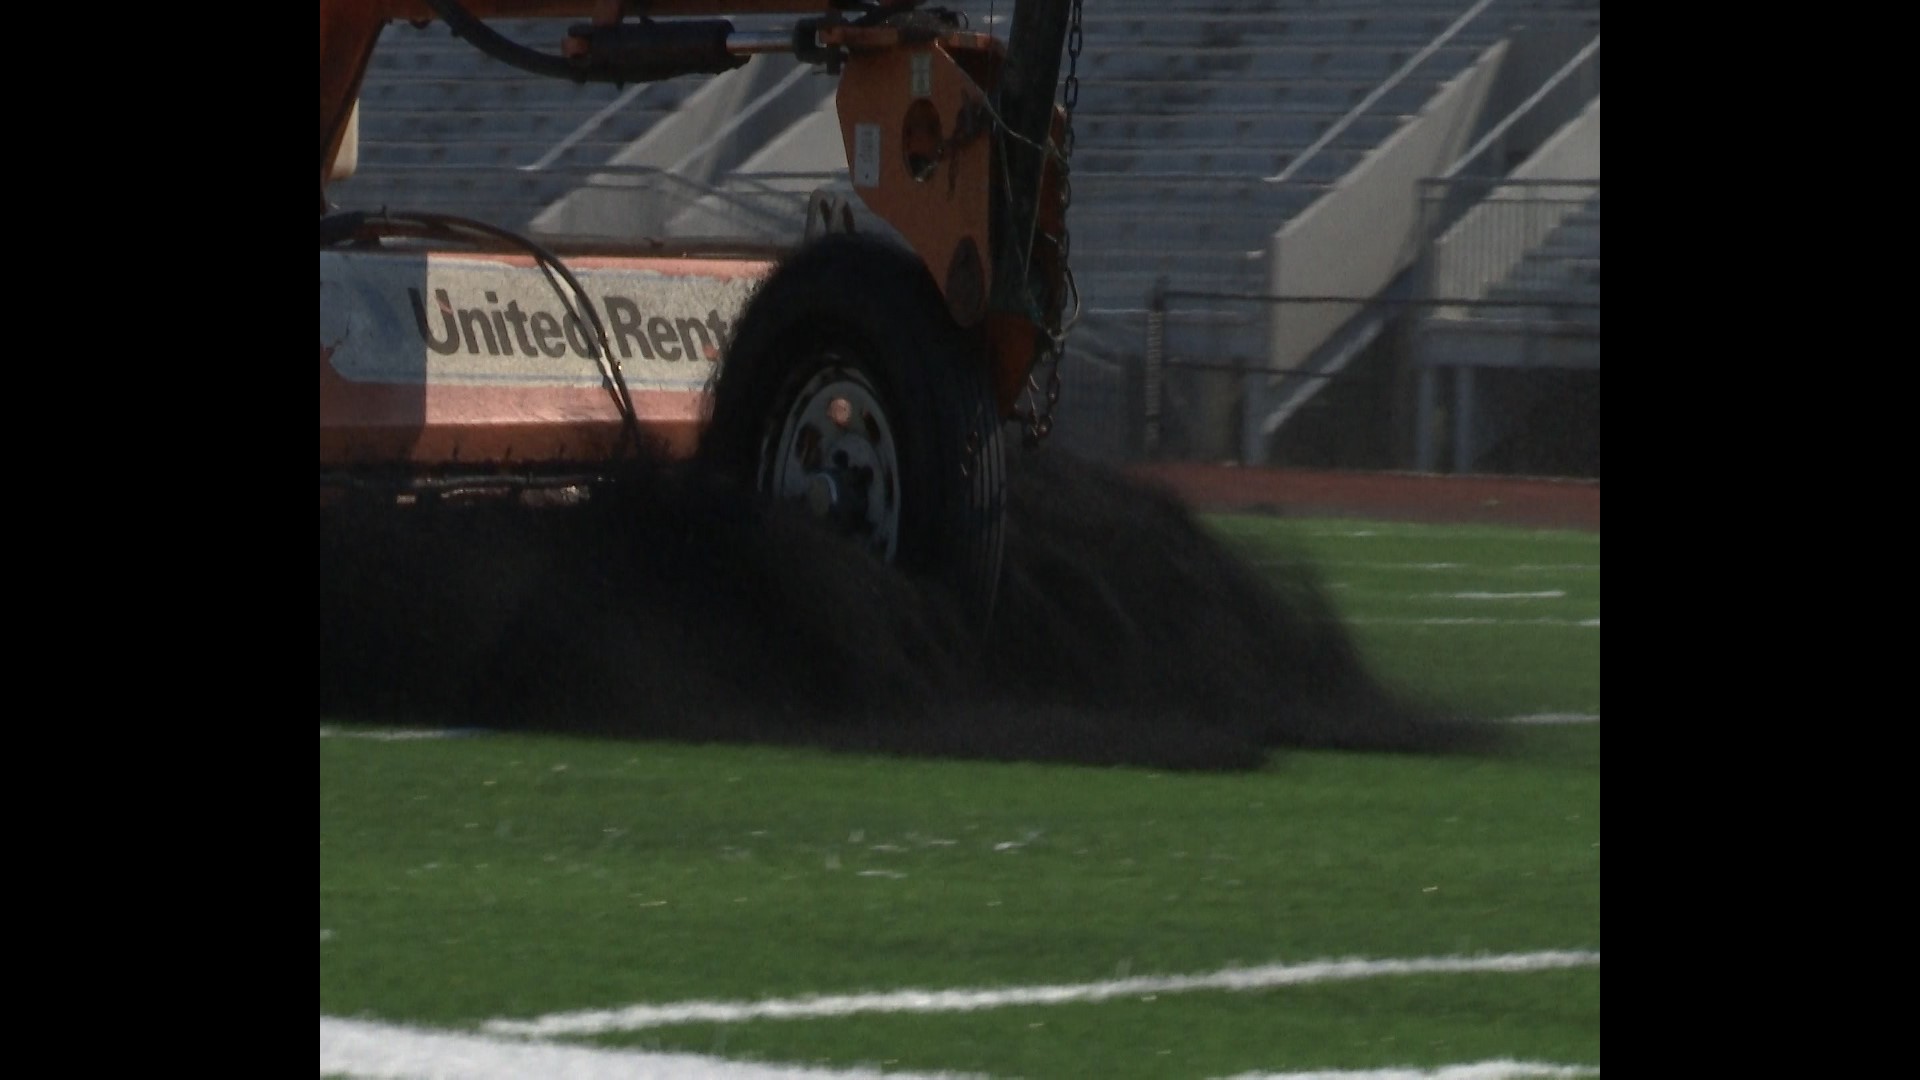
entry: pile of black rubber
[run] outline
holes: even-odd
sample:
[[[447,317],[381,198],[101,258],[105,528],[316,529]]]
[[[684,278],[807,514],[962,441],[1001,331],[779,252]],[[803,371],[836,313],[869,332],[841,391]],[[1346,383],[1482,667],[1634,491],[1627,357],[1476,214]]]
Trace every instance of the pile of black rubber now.
[[[1171,498],[1060,452],[1010,449],[1005,573],[992,624],[982,631],[949,596],[899,574],[831,536],[682,469],[650,469],[578,506],[536,510],[488,504],[403,512],[329,511],[321,516],[320,708],[323,719],[605,734],[648,739],[756,741],[885,753],[1191,769],[1255,769],[1285,747],[1417,752],[1475,751],[1495,746],[1495,730],[1398,693],[1369,672],[1306,564],[1279,571],[1249,568]]]

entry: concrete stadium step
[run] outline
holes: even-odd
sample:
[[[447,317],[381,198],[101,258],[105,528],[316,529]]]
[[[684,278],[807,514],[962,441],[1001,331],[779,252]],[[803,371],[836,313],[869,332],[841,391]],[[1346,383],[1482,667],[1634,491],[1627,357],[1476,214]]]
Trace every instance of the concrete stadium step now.
[[[617,94],[609,87],[584,87],[552,80],[532,81],[528,78],[483,81],[454,78],[372,80],[371,74],[362,91],[363,120],[375,111],[415,111],[430,110],[507,115],[527,111],[573,111],[585,118],[616,100]]]
[[[1601,322],[1597,297],[1581,298],[1541,291],[1490,293],[1489,299],[1501,299],[1503,306],[1487,306],[1474,309],[1468,317],[1474,321],[1502,323],[1547,321],[1597,329]]]
[[[1197,203],[1191,201],[1173,205],[1134,204],[1073,206],[1068,221],[1075,238],[1075,251],[1087,246],[1168,246],[1184,244],[1227,245],[1237,248],[1259,246],[1246,241],[1251,234],[1265,237],[1312,204],[1318,193],[1308,189],[1290,187],[1283,198],[1274,198],[1259,206]]]
[[[1358,45],[1334,47],[1316,45],[1205,49],[1127,44],[1108,48],[1089,47],[1082,55],[1078,71],[1081,80],[1095,82],[1108,79],[1160,79],[1170,81],[1236,77],[1290,79],[1320,76],[1383,80],[1403,66],[1419,50],[1405,46]],[[1443,78],[1465,68],[1484,46],[1452,44],[1435,51],[1421,62],[1424,74]]]
[[[1214,145],[1167,145],[1149,149],[1131,148],[1112,149],[1082,144],[1075,150],[1074,165],[1090,171],[1128,173],[1134,175],[1190,175],[1262,177],[1276,174],[1289,166],[1309,142],[1304,141],[1285,147],[1250,146],[1242,148]],[[1345,175],[1378,140],[1363,139],[1348,132],[1311,158],[1300,172],[1301,179],[1331,181]]]
[[[1368,12],[1391,12],[1395,13],[1424,12],[1457,17],[1471,6],[1471,0],[1325,0],[1184,0],[1179,6],[1182,12],[1205,16],[1228,15],[1268,15],[1278,17],[1315,13]],[[1169,5],[1163,0],[1100,0],[1102,11],[1164,15]]]
[[[1223,181],[1258,181],[1290,167],[1298,153],[1292,150],[1206,151],[1144,154],[1122,150],[1110,151],[1080,147],[1075,150],[1072,178],[1076,197],[1130,183],[1162,182],[1165,197],[1185,201],[1202,192],[1220,192]],[[1292,178],[1306,184],[1329,184],[1348,174],[1373,147],[1333,145],[1314,153]],[[1257,191],[1239,193],[1260,195]]]
[[[1425,45],[1445,30],[1451,20],[1443,14],[1394,11],[1275,13],[1228,13],[1205,16],[1165,13],[1164,6],[1160,15],[1088,10],[1083,19],[1083,40],[1091,44],[1120,39],[1145,44],[1196,47],[1265,46],[1291,44],[1335,44],[1359,42],[1382,45]]]
[[[1599,318],[1600,291],[1598,258],[1566,258],[1535,253],[1530,254],[1502,280],[1487,290],[1487,299],[1513,305],[1479,308],[1474,314],[1491,319],[1519,319],[1547,317],[1597,326]]]
[[[1599,291],[1599,256],[1572,256],[1537,250],[1529,253],[1507,276],[1503,284],[1509,287],[1530,289],[1548,287],[1557,292],[1565,290]]]
[[[1167,117],[1242,115],[1343,115],[1368,97],[1379,84],[1371,81],[1246,80],[1177,82],[1129,81],[1091,85],[1083,90],[1075,116],[1076,124],[1086,121],[1144,120]],[[1369,112],[1384,115],[1415,115],[1439,91],[1437,81],[1410,81],[1395,85],[1369,107]]]
[[[1074,200],[1070,215],[1094,207],[1123,208],[1143,207],[1228,209],[1236,213],[1262,213],[1280,207],[1301,207],[1325,190],[1317,184],[1274,184],[1258,176],[1200,176],[1196,178],[1147,174],[1097,172],[1076,166],[1071,174]]]
[[[496,167],[418,165],[390,172],[364,172],[329,186],[329,197],[346,209],[363,209],[383,201],[398,207],[441,210],[450,213],[467,213],[476,205],[497,203],[516,206],[535,204],[543,206],[582,183],[583,177]]]
[[[503,145],[558,140],[574,135],[587,127],[591,117],[584,117],[579,110],[547,108],[501,113],[466,110],[394,110],[368,113],[361,122],[361,142],[485,142]],[[672,109],[634,107],[620,112],[592,128],[597,132],[613,131],[631,139],[672,113]]]
[[[1187,279],[1205,278],[1243,283],[1264,273],[1266,254],[1263,245],[1246,246],[1238,245],[1204,248],[1188,245],[1171,248],[1126,247],[1103,249],[1095,247],[1085,251],[1076,243],[1073,260],[1075,273],[1083,287],[1090,280],[1115,281],[1137,278],[1152,279],[1166,274]]]
[[[1169,111],[1163,102],[1198,95],[1223,107],[1242,107],[1252,109],[1328,109],[1344,111],[1366,99],[1383,85],[1382,79],[1311,75],[1291,78],[1245,77],[1178,79],[1152,78],[1108,78],[1082,86],[1079,108],[1080,112],[1123,111],[1150,113]],[[1415,73],[1387,89],[1379,102],[1384,107],[1417,107],[1433,97],[1444,81],[1429,74]]]
[[[1299,111],[1279,113],[1213,112],[1169,114],[1157,116],[1076,115],[1075,119],[1076,147],[1096,145],[1109,148],[1242,147],[1279,147],[1304,146],[1321,137],[1346,115],[1343,111]],[[1368,145],[1375,144],[1400,127],[1400,115],[1368,115],[1358,118],[1345,129]]]
[[[1204,247],[1189,245],[1172,248],[1160,247],[1132,247],[1084,250],[1076,243],[1074,253],[1075,274],[1083,288],[1088,281],[1111,280],[1117,277],[1141,274],[1182,278],[1195,273],[1208,274],[1239,280],[1249,267],[1264,264],[1264,241],[1245,248]]]
[[[602,165],[631,144],[628,139],[586,138],[561,146],[539,143],[383,142],[363,141],[361,168],[369,173],[422,166],[446,166],[516,168],[538,164],[557,172],[572,168]]]
[[[1544,246],[1576,253],[1589,251],[1598,253],[1600,245],[1600,225],[1597,213],[1590,216],[1577,214],[1569,217],[1547,237]]]
[[[1138,248],[1169,248],[1187,243],[1207,248],[1248,250],[1265,247],[1274,232],[1309,202],[1304,193],[1290,213],[1280,209],[1252,215],[1237,209],[1191,210],[1175,213],[1150,207],[1138,207],[1120,211],[1094,212],[1075,206],[1069,220],[1076,253],[1090,251],[1097,252]]]
[[[1076,282],[1079,286],[1083,310],[1145,310],[1161,283],[1186,291],[1229,295],[1259,295],[1266,287],[1266,264],[1240,266],[1217,258],[1176,266],[1165,272],[1158,270],[1114,270],[1076,269]]]
[[[374,193],[403,193],[418,204],[424,200],[442,196],[466,201],[490,191],[509,203],[539,197],[556,186],[562,178],[549,174],[477,167],[426,165],[390,173],[363,173],[331,186],[328,191],[341,195],[343,205],[352,197]]]
[[[1538,252],[1544,255],[1557,258],[1597,258],[1600,249],[1598,231],[1570,230],[1561,229],[1554,232],[1542,244]]]
[[[605,85],[583,86],[521,74],[499,78],[481,77],[431,77],[387,76],[376,80],[370,75],[362,90],[361,98],[366,111],[420,111],[447,110],[480,113],[496,113],[526,109],[582,109],[596,112],[626,95]],[[698,87],[681,80],[646,84],[629,102],[653,109],[675,108]],[[514,101],[513,110],[504,109],[502,101]]]

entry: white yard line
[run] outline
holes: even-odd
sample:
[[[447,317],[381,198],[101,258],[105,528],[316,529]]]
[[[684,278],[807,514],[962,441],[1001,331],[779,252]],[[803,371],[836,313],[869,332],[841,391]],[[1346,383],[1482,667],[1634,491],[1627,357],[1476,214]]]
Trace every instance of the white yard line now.
[[[472,737],[486,734],[485,729],[344,729],[323,725],[319,729],[320,739],[337,738],[364,739],[378,741],[407,741]],[[1532,624],[1598,626],[1598,620],[1502,620],[1480,619],[1378,620],[1351,620],[1356,623],[1409,622],[1420,624],[1452,624],[1466,622],[1475,624],[1524,622]],[[1543,713],[1510,718],[1505,722],[1520,723],[1553,724],[1599,722],[1598,714],[1562,713]]]
[[[349,1076],[366,1080],[524,1080],[535,1077],[575,1080],[876,1080],[946,1080],[962,1074],[919,1074],[866,1069],[834,1070],[791,1065],[746,1063],[690,1054],[606,1049],[538,1043],[322,1016],[320,1020],[319,1074]]]
[[[323,739],[332,738],[364,739],[378,741],[411,741],[469,737],[487,733],[482,729],[344,729],[327,725],[320,725],[319,737]]]
[[[1509,526],[1484,527],[1461,525],[1442,526],[1450,539],[1503,539],[1525,534],[1530,541],[1563,541],[1590,543],[1597,540],[1597,534],[1582,529],[1532,528]],[[1420,523],[1392,523],[1380,522],[1366,526],[1346,529],[1332,528],[1313,528],[1300,530],[1303,535],[1326,538],[1352,539],[1417,537],[1432,534],[1437,527]]]
[[[1249,991],[1322,982],[1406,975],[1528,972],[1599,966],[1598,952],[1552,951],[1521,954],[1393,960],[1334,960],[1229,969],[1193,976],[1146,976],[1091,983],[1001,989],[921,990],[739,1002],[700,1001],[554,1014],[531,1021],[491,1021],[484,1035],[342,1018],[320,1016],[320,1073],[366,1080],[515,1080],[530,1076],[593,1080],[957,1080],[962,1074],[839,1069],[735,1061],[692,1054],[599,1048],[539,1041],[550,1037],[589,1035],[690,1023],[728,1023],[770,1019],[831,1018],[870,1013],[941,1013],[1026,1005],[1052,1005],[1197,991]],[[1599,1075],[1597,1067],[1501,1060],[1438,1067],[1242,1074],[1228,1080],[1568,1080]]]
[[[1359,625],[1481,626],[1554,626],[1598,629],[1600,625],[1599,617],[1580,619],[1544,617],[1518,618],[1475,617],[1453,617],[1400,618],[1386,617],[1359,617],[1340,620],[1346,624]]]
[[[1255,1073],[1239,1074],[1222,1080],[1569,1080],[1600,1075],[1598,1067],[1503,1060],[1492,1061],[1444,1066],[1432,1069],[1408,1067],[1367,1070],[1345,1070],[1275,1073]]]
[[[1578,573],[1597,572],[1601,567],[1596,563],[1486,565],[1452,562],[1397,562],[1269,558],[1252,560],[1251,565],[1260,568],[1358,569],[1432,571],[1472,570],[1479,573],[1499,574],[1514,573]]]
[[[685,1053],[621,1050],[524,1041],[321,1016],[319,1073],[368,1080],[520,1080],[533,1076],[586,1080],[923,1080],[962,1080],[975,1074],[882,1071],[743,1062]],[[1424,1069],[1416,1067],[1298,1072],[1243,1073],[1222,1080],[1577,1080],[1600,1075],[1598,1067],[1550,1064],[1502,1059]]]
[[[1300,568],[1315,569],[1339,568],[1344,569],[1358,568],[1396,570],[1441,571],[1463,570],[1475,568],[1472,564],[1449,562],[1405,563],[1365,561],[1343,561],[1288,558],[1251,559],[1251,565],[1257,568],[1270,569]]]
[[[1091,983],[991,989],[913,990],[752,1001],[699,1001],[556,1013],[528,1021],[494,1020],[484,1026],[495,1034],[541,1037],[602,1034],[692,1023],[735,1023],[762,1020],[821,1018],[880,1013],[947,1013],[1007,1007],[1093,1002],[1146,995],[1210,991],[1246,992],[1295,985],[1400,975],[1528,972],[1599,965],[1598,952],[1554,951],[1493,956],[1428,958],[1408,960],[1332,960],[1228,969],[1200,975],[1137,977]]]

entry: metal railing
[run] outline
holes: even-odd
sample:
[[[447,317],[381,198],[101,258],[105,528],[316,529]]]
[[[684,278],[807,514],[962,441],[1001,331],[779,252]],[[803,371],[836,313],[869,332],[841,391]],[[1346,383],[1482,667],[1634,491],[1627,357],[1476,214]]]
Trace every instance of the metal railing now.
[[[1377,87],[1356,104],[1277,174],[1264,178],[1270,183],[1286,183],[1310,161],[1349,127],[1370,111],[1376,104],[1483,13],[1495,0],[1480,0],[1404,63]]]
[[[1459,177],[1422,181],[1422,211],[1430,241],[1421,263],[1420,294],[1455,318],[1466,315],[1470,301],[1525,299],[1522,293],[1563,306],[1582,299],[1578,274],[1599,256],[1600,181],[1498,180]],[[1545,246],[1554,233],[1570,222],[1583,223],[1591,218],[1591,245]],[[1561,285],[1573,288],[1567,296],[1553,295]],[[1597,275],[1592,289],[1597,303]],[[1471,206],[1463,215],[1457,207]]]
[[[1385,415],[1408,417],[1413,403],[1392,404],[1412,393],[1409,375],[1420,361],[1420,330],[1426,319],[1445,311],[1465,312],[1509,329],[1524,350],[1540,345],[1534,338],[1563,331],[1521,318],[1541,301],[1536,298],[1406,294],[1393,296],[1271,296],[1255,293],[1164,287],[1156,291],[1137,320],[1139,353],[1119,360],[1132,384],[1127,395],[1109,395],[1109,401],[1137,403],[1135,412],[1084,413],[1057,429],[1072,438],[1122,450],[1124,459],[1235,460],[1247,465],[1275,463],[1245,451],[1248,444],[1272,444],[1277,433],[1260,425],[1271,416],[1266,409],[1247,410],[1250,403],[1270,404],[1304,384],[1315,384],[1332,394],[1299,395],[1305,413],[1342,417],[1321,427],[1377,428],[1358,440],[1369,450],[1340,450],[1320,464],[1353,469],[1405,468],[1411,465],[1415,431],[1381,427]],[[1376,338],[1358,362],[1330,371],[1276,369],[1260,351],[1233,347],[1233,325],[1265,325],[1274,312],[1363,303],[1382,309],[1390,329]],[[1600,301],[1561,294],[1554,301],[1559,312],[1597,326]],[[1062,401],[1077,397],[1078,386],[1069,379]]]
[[[682,213],[703,208],[727,226],[723,235],[742,239],[799,238],[804,230],[809,197],[814,188],[846,181],[846,171],[730,174],[718,183],[700,182],[654,166],[607,164],[549,165],[536,174],[512,165],[426,165],[391,171],[365,170],[351,184],[336,187],[343,205],[362,206],[375,191],[379,201],[399,207],[416,191],[437,210],[483,217],[509,227],[525,227],[561,200],[587,193],[611,193],[633,201],[633,236],[651,234]],[[441,186],[458,184],[470,191],[468,199]],[[489,184],[496,177],[507,182]]]
[[[1456,180],[1478,176],[1489,177],[1504,175],[1508,168],[1505,149],[1510,133],[1522,122],[1556,127],[1570,120],[1599,94],[1600,70],[1600,37],[1596,37],[1572,57],[1525,100],[1484,135],[1456,162],[1441,174],[1440,180]]]

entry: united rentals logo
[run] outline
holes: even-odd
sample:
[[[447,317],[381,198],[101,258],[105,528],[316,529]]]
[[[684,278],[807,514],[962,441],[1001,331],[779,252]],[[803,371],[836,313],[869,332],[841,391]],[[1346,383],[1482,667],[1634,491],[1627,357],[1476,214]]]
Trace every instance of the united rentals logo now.
[[[546,357],[558,359],[570,353],[582,359],[599,359],[600,345],[577,314],[556,315],[550,310],[524,311],[516,299],[501,306],[497,291],[484,292],[486,307],[455,308],[447,288],[434,290],[434,309],[440,324],[436,330],[419,288],[407,288],[419,337],[433,353],[445,356],[464,351],[468,355]],[[615,294],[601,298],[607,338],[622,359],[717,362],[731,336],[731,326],[714,307],[703,319],[645,314],[633,298]]]
[[[592,320],[581,306],[582,296],[560,289],[542,269],[491,261],[383,253],[321,252],[321,341],[325,362],[346,380],[406,384],[600,386],[608,375],[594,321],[604,330],[606,344],[630,385],[692,390],[705,386],[730,343],[737,318],[758,282],[753,276],[682,276],[645,268],[597,267],[574,272],[585,296],[595,305]]]

